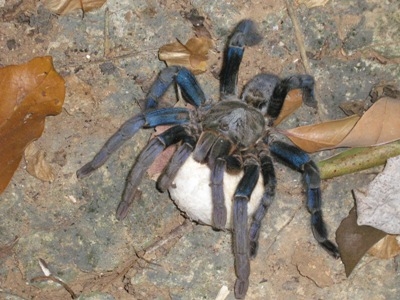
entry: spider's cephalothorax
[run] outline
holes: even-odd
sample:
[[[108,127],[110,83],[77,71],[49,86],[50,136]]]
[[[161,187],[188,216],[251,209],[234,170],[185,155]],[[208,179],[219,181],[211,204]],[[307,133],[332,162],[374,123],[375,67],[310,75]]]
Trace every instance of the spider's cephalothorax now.
[[[339,257],[338,249],[327,237],[327,231],[322,217],[319,169],[306,153],[294,146],[269,138],[270,127],[279,114],[287,93],[293,89],[302,89],[304,101],[307,105],[314,106],[314,79],[308,75],[296,75],[283,79],[271,74],[261,74],[252,79],[245,87],[241,97],[237,94],[237,77],[245,47],[259,42],[260,38],[251,20],[244,20],[238,24],[230,38],[225,52],[220,85],[221,101],[215,102],[207,98],[193,74],[183,67],[175,66],[164,69],[153,84],[146,98],[146,108],[144,112],[129,119],[106,143],[94,159],[77,171],[78,179],[86,176],[104,164],[108,157],[141,128],[153,128],[160,125],[173,125],[169,129],[152,139],[139,156],[128,177],[122,200],[117,208],[117,216],[120,220],[125,217],[147,168],[164,149],[173,144],[177,145],[176,152],[158,180],[157,185],[161,192],[169,189],[178,206],[195,220],[210,224],[217,229],[232,227],[236,277],[235,296],[240,299],[245,296],[249,285],[250,259],[256,256],[261,223],[275,195],[276,179],[270,153],[304,174],[307,198],[307,207],[311,215],[311,227],[315,238],[323,248],[335,257]],[[173,185],[174,181],[185,180],[181,172],[188,166],[195,166],[194,173],[206,166],[209,185],[204,185],[210,200],[201,199],[197,202],[177,194],[183,188]],[[179,86],[186,101],[195,107],[194,111],[184,108],[172,107],[157,109],[158,101],[173,82]],[[242,174],[228,200],[224,190],[230,171]],[[264,190],[257,196],[255,209],[250,208],[253,201],[252,192],[260,181]],[[204,214],[198,212],[208,205],[210,209]],[[251,219],[250,225],[248,221],[249,215]]]

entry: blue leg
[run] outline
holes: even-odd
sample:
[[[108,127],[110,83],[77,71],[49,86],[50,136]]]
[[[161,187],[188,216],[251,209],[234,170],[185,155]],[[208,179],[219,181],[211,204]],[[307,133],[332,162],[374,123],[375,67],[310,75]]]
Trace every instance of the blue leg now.
[[[139,114],[130,119],[123,124],[116,133],[112,135],[102,148],[90,162],[86,164],[77,171],[77,177],[80,178],[87,176],[97,169],[102,166],[111,155],[114,152],[127,140],[134,136],[135,133],[140,129],[144,127],[153,127],[161,125],[175,125],[187,123],[189,120],[189,110],[182,108],[164,108]]]
[[[261,171],[265,188],[264,194],[263,194],[260,205],[255,212],[252,217],[252,222],[250,226],[249,232],[250,248],[250,257],[255,258],[257,254],[259,234],[260,234],[261,222],[265,216],[273,200],[275,195],[276,181],[275,173],[273,164],[271,159],[265,151],[261,151],[259,155],[260,160],[261,164]]]
[[[273,119],[273,120],[277,118],[281,111],[286,96],[290,90],[297,89],[302,89],[303,95],[303,100],[306,105],[313,107],[317,107],[317,103],[314,97],[314,78],[309,75],[296,75],[283,79],[275,88],[267,108],[267,116]]]
[[[223,230],[225,227],[227,219],[227,210],[225,204],[225,198],[223,186],[223,182],[224,176],[226,169],[226,161],[222,158],[217,158],[211,172],[211,181],[212,201],[213,205],[212,218],[213,223],[212,225],[215,229],[219,230]]]
[[[227,219],[227,212],[225,204],[224,183],[224,175],[227,169],[232,170],[240,171],[243,163],[240,156],[228,155],[230,156],[221,156],[216,159],[214,164],[211,170],[211,187],[213,208],[212,217],[213,224],[212,225],[214,229],[223,230],[225,227]]]
[[[321,205],[320,177],[318,169],[315,163],[310,158],[308,154],[294,146],[281,142],[277,141],[270,144],[270,150],[273,154],[281,159],[297,170],[303,173],[307,191],[307,207],[311,215],[311,226],[314,237],[323,248],[331,255],[336,258],[340,257],[337,246],[328,240],[326,226],[322,216]]]
[[[234,195],[233,206],[233,245],[235,260],[235,268],[237,279],[235,285],[235,296],[237,299],[241,299],[245,297],[249,285],[250,265],[250,256],[248,222],[248,217],[247,206],[252,192],[258,180],[260,168],[256,160],[248,156],[244,163],[244,174],[238,185]]]
[[[163,172],[159,177],[157,181],[157,188],[162,192],[166,191],[171,185],[176,175],[180,168],[185,162],[189,157],[193,150],[195,146],[196,142],[192,137],[188,136],[183,139],[183,143],[177,150],[174,154],[171,160]]]
[[[199,84],[193,74],[187,69],[183,67],[176,66],[172,66],[164,69],[161,71],[156,80],[151,87],[146,97],[145,102],[146,102],[145,107],[146,110],[157,108],[159,99],[166,91],[175,79],[176,82],[182,90],[182,94],[187,102],[197,107],[204,103],[206,99],[204,94]]]
[[[228,97],[233,95],[237,95],[237,86],[238,72],[239,68],[243,55],[245,46],[251,46],[256,44],[261,41],[261,36],[257,33],[256,27],[253,21],[249,20],[243,20],[238,24],[230,38],[228,42],[228,46],[224,56],[223,68],[222,68],[220,76],[220,89],[222,97]]]
[[[145,173],[154,160],[164,149],[173,144],[177,143],[188,136],[188,135],[184,127],[178,125],[170,128],[154,138],[148,144],[143,150],[139,156],[127,179],[127,183],[124,192],[122,200],[117,209],[117,219],[121,220],[125,218],[128,212],[128,210],[134,199],[138,187]]]
[[[273,94],[275,87],[280,83],[280,79],[278,76],[271,74],[259,74],[249,81],[246,85],[243,90],[242,96],[242,100],[248,104],[261,111],[262,114],[265,115],[271,98]]]

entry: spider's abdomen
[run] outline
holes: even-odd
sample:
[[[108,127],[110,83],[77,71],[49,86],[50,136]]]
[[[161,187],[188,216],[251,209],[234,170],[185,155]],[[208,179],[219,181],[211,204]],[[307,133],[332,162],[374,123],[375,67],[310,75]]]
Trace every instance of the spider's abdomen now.
[[[263,115],[256,109],[240,101],[230,100],[232,101],[222,101],[213,106],[209,111],[202,122],[204,131],[210,130],[215,131],[230,139],[231,142],[236,145],[242,150],[254,145],[257,140],[262,136],[265,126],[265,120]]]

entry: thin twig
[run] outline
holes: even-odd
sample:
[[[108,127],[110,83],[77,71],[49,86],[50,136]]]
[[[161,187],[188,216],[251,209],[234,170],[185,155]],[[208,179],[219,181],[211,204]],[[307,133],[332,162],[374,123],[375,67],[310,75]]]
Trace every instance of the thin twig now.
[[[144,256],[146,256],[151,253],[156,251],[157,250],[162,247],[173,239],[182,237],[184,234],[188,233],[193,230],[193,227],[191,223],[188,219],[184,219],[186,220],[180,225],[176,227],[166,236],[159,240],[155,242],[144,250]]]
[[[62,285],[65,290],[70,294],[72,299],[77,299],[78,296],[73,292],[73,291],[66,283],[52,275],[48,275],[50,276],[38,276],[31,279],[31,283],[36,282],[41,282],[50,280],[59,284]]]
[[[108,6],[105,10],[105,14],[104,19],[105,17],[104,30],[104,57],[108,57],[110,53],[110,48],[109,29],[109,11]]]
[[[304,45],[304,37],[302,32],[296,15],[289,0],[285,0],[288,13],[289,17],[290,17],[292,22],[296,40],[296,43],[299,49],[300,54],[304,68],[307,74],[308,74],[312,75],[311,70],[306,53],[306,51]]]
[[[285,0],[286,5],[289,17],[290,17],[292,22],[296,41],[299,51],[302,62],[304,68],[306,73],[310,75],[313,75],[311,69],[307,56],[305,47],[304,36],[300,28],[299,22],[291,4],[290,0]],[[324,116],[323,110],[322,110],[320,101],[316,101],[318,106],[317,111],[318,121],[319,123],[326,119]]]

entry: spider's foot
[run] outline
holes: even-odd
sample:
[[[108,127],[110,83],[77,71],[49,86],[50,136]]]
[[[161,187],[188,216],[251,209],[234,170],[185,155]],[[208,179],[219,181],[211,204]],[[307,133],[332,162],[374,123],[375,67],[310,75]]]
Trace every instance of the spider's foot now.
[[[340,258],[340,254],[338,249],[336,245],[330,241],[328,240],[327,240],[323,242],[320,242],[320,244],[330,255],[336,259]]]
[[[86,164],[78,170],[76,171],[76,175],[78,179],[84,178],[85,177],[91,174],[97,168],[93,168],[91,163],[88,163]]]
[[[213,228],[216,230],[225,230],[225,228],[227,220],[227,211],[225,205],[221,206],[223,207],[217,207],[219,208],[214,207],[213,212]]]
[[[249,285],[249,280],[240,279],[238,278],[235,283],[234,292],[235,290],[235,298],[238,299],[243,299],[246,295]]]

